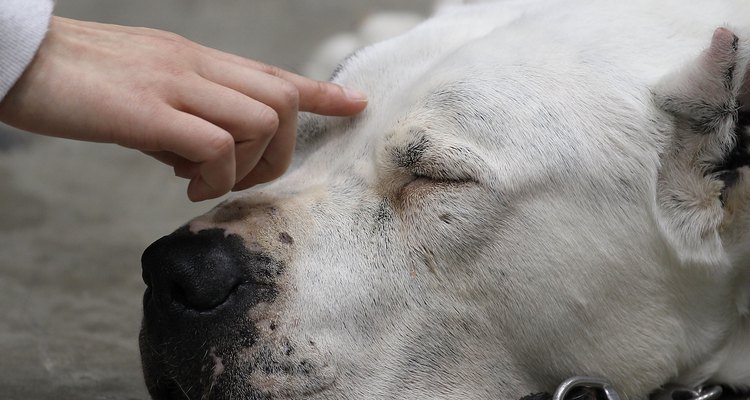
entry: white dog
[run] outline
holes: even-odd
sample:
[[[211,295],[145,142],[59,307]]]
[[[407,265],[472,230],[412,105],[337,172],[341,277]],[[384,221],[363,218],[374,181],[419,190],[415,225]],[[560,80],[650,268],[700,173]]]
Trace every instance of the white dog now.
[[[145,312],[141,343],[146,380],[154,399],[519,399],[532,393],[551,392],[569,376],[586,375],[608,378],[623,398],[641,400],[668,382],[694,387],[715,383],[745,390],[750,386],[750,142],[750,2],[744,0],[514,1],[446,8],[408,33],[357,52],[343,63],[333,80],[369,92],[370,104],[364,115],[351,119],[303,116],[294,167],[280,180],[242,194],[152,245],[144,254]]]

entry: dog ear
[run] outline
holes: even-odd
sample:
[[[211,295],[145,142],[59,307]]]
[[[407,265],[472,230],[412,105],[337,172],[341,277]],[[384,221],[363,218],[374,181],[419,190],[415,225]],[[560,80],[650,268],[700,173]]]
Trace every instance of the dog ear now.
[[[674,131],[662,154],[657,189],[660,227],[682,263],[714,266],[733,264],[733,250],[726,247],[744,239],[737,239],[736,235],[750,230],[750,174],[747,166],[750,162],[749,150],[750,138],[750,81],[748,77],[749,42],[741,39],[727,28],[718,28],[714,33],[708,48],[682,69],[664,78],[653,90],[657,105],[672,117]],[[749,248],[750,241],[745,241],[743,248]],[[745,225],[738,228],[737,223]]]

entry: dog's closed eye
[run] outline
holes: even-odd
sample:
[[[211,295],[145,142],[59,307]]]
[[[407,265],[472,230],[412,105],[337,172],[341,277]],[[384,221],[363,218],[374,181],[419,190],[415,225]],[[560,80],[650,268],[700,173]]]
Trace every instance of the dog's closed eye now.
[[[478,183],[483,172],[489,169],[483,168],[484,162],[480,156],[469,146],[447,137],[436,137],[429,135],[425,129],[410,129],[403,135],[393,138],[384,148],[382,153],[388,172],[407,176],[402,181],[400,186],[423,184],[430,182],[439,183]]]

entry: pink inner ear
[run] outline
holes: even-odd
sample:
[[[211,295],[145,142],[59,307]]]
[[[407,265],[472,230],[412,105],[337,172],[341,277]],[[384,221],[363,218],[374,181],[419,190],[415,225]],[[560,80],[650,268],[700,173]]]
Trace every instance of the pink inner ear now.
[[[738,39],[734,33],[728,29],[723,27],[718,27],[714,32],[712,40],[711,48],[728,48],[731,50],[736,50],[736,47]]]
[[[715,29],[710,47],[707,51],[706,55],[710,65],[725,65],[728,63],[733,63],[737,61],[735,54],[738,50],[739,42],[739,38],[730,30],[723,27]],[[738,96],[740,110],[744,112],[750,112],[750,66],[747,66],[748,70],[745,73],[745,78]]]
[[[727,67],[735,62],[735,52],[736,54],[739,39],[733,32],[726,28],[720,27],[715,30],[712,39],[710,47],[705,54],[706,60],[709,65],[713,65],[722,69]]]

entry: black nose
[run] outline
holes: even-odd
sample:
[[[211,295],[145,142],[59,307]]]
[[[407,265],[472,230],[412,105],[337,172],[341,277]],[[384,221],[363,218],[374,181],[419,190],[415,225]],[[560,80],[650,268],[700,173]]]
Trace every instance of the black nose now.
[[[223,229],[204,230],[194,234],[184,227],[170,235],[161,238],[146,249],[142,257],[142,269],[143,279],[148,287],[147,294],[159,309],[180,310],[210,311],[225,303],[240,286],[252,280],[252,266],[258,264],[258,259],[248,252],[241,237],[234,235],[227,235]]]

